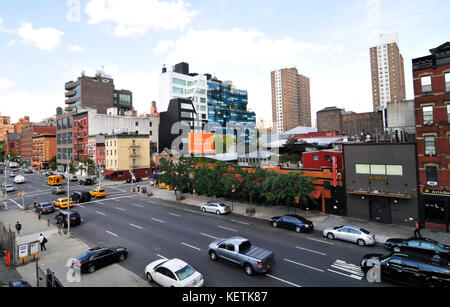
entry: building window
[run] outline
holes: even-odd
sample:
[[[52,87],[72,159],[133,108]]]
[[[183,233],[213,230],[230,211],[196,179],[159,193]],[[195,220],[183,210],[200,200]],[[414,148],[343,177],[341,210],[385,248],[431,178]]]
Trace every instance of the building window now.
[[[427,185],[437,185],[438,181],[438,171],[436,166],[427,166],[426,169]]]
[[[424,76],[426,77],[421,77],[421,81],[422,93],[427,93],[432,92],[432,85],[431,76]]]
[[[435,155],[436,153],[435,140],[435,136],[426,136],[424,137],[425,145],[425,154],[428,155]]]
[[[370,174],[370,165],[368,164],[356,164],[355,166],[355,170],[356,174]]]
[[[450,92],[450,71],[449,73],[445,73],[445,84],[446,92]]]
[[[425,125],[428,124],[433,124],[433,106],[426,106],[422,108],[423,112],[423,122]]]
[[[372,175],[386,175],[386,165],[377,165],[373,164],[371,165],[370,166],[370,171]]]
[[[329,155],[325,155],[324,160],[327,161],[331,161],[331,156]]]
[[[313,161],[319,161],[319,156],[318,155],[314,155],[313,157]]]

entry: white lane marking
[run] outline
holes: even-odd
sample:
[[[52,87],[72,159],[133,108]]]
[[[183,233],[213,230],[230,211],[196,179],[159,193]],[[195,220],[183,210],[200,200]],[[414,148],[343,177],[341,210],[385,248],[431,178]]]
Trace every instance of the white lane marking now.
[[[202,235],[216,240],[220,238],[218,238],[207,234],[202,233],[200,234]]]
[[[130,198],[135,196],[121,196],[123,197],[112,198],[108,198],[100,200],[97,200],[89,202],[90,203],[97,203],[113,200],[125,198]]]
[[[177,217],[182,217],[179,215],[171,213],[167,213],[170,215]]]
[[[109,231],[105,231],[108,233],[116,237],[117,237],[119,236]]]
[[[324,272],[323,270],[313,267],[303,264],[287,259],[284,259],[284,261],[290,262],[297,265],[312,269],[320,272]]]
[[[128,224],[131,226],[142,230],[144,228],[133,224]]]
[[[12,199],[9,200],[11,201],[19,207],[19,208],[24,209],[24,207]]]
[[[184,242],[182,243],[181,244],[189,247],[200,251],[202,249],[193,246],[185,243]]]
[[[107,215],[101,212],[97,211],[95,212],[101,215],[105,216]]]
[[[363,277],[358,276],[351,274],[353,275],[349,275],[339,272],[329,269],[327,269],[328,271],[341,275],[351,278],[359,280],[363,279],[361,278]]]
[[[291,285],[297,287],[303,287],[299,285],[293,283],[279,278],[272,275],[266,274],[264,274],[268,277],[278,280]]]
[[[350,273],[354,275],[363,276],[365,275],[359,266],[353,264],[347,263],[344,261],[340,260],[336,260],[331,266],[331,267]]]
[[[132,205],[140,208],[145,208],[141,205],[135,204]]]
[[[125,211],[127,210],[122,208],[116,207],[115,208],[121,211]]]
[[[166,222],[158,219],[152,218],[152,220],[162,223],[164,223]]]
[[[298,249],[299,249],[307,251],[314,253],[315,253],[326,256],[326,254],[321,252],[316,251],[304,248],[297,246],[295,247]]]
[[[167,259],[165,260],[169,259],[159,254],[157,254],[157,256],[163,259]]]
[[[247,225],[247,226],[251,224],[248,223],[235,220],[231,220],[231,221],[242,224]]]
[[[79,204],[75,205],[78,207],[85,208],[85,206]]]
[[[327,242],[323,240],[311,238],[308,237],[307,239],[323,243],[333,245],[335,245],[335,243],[329,242]]]
[[[220,228],[234,232],[237,232],[237,230],[232,229],[221,226],[218,226],[218,228]]]

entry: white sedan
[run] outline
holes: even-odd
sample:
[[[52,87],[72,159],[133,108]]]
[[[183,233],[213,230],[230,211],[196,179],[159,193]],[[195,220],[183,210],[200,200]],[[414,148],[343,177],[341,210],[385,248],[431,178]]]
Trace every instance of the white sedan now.
[[[220,215],[230,213],[230,207],[222,203],[210,203],[202,206],[201,207],[201,211],[205,213],[206,212],[214,213],[218,215]]]
[[[17,175],[14,179],[14,183],[18,184],[25,183],[26,181],[25,177],[20,175]]]
[[[164,287],[202,287],[204,283],[202,274],[198,272],[184,261],[175,258],[171,260],[165,259],[160,259],[153,262],[148,265],[145,270],[146,277],[149,282],[153,281]]]
[[[7,184],[6,187],[6,192],[13,192],[15,191],[15,187],[13,185]]]

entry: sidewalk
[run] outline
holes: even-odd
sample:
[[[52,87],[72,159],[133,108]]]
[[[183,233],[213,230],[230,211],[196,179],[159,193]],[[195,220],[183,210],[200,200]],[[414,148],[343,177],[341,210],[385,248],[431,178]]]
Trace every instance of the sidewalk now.
[[[0,220],[7,228],[9,224],[13,230],[14,226],[18,220],[22,225],[21,235],[16,238],[16,243],[19,244],[38,240],[41,232],[48,238],[47,251],[40,252],[39,257],[39,265],[44,272],[49,268],[53,271],[64,287],[150,287],[147,282],[135,274],[125,269],[118,264],[113,264],[98,271],[91,275],[87,274],[81,274],[81,283],[73,283],[69,282],[66,276],[70,268],[66,265],[68,260],[77,256],[90,248],[89,246],[79,239],[75,238],[69,238],[65,235],[59,234],[56,226],[51,224],[49,227],[45,218],[38,220],[37,215],[32,211],[26,211],[18,209],[13,209],[6,212],[1,212],[0,216]],[[35,262],[26,260],[24,265],[21,260],[16,260],[16,271],[21,277],[20,279],[27,281],[34,287],[36,286],[36,273]],[[0,272],[3,277],[3,271],[0,266]]]
[[[350,225],[361,226],[370,231],[373,231],[376,235],[376,242],[384,244],[387,239],[392,238],[408,238],[413,236],[413,229],[415,225],[412,224],[411,227],[391,224],[384,224],[366,220],[328,214],[314,211],[314,212],[297,209],[298,214],[312,221],[316,230],[322,231],[329,226],[336,226],[350,224]],[[253,206],[256,210],[255,214],[248,215],[245,210],[249,207],[248,203],[237,202],[233,201],[233,214],[237,214],[267,220],[275,216],[282,216],[288,213],[286,207],[282,206],[267,207],[261,206]],[[428,238],[438,241],[444,244],[450,245],[450,234],[444,232],[425,230],[421,230],[422,236]],[[211,202],[211,198],[203,196],[188,194],[182,194],[186,198],[178,202],[198,207],[206,203]],[[153,193],[152,197],[177,202],[174,191],[170,191],[163,189],[158,189],[154,187],[150,187],[148,191]],[[216,202],[224,202],[231,207],[232,203],[231,200],[220,198],[219,199],[213,198],[212,201]],[[289,213],[293,213],[292,207]]]

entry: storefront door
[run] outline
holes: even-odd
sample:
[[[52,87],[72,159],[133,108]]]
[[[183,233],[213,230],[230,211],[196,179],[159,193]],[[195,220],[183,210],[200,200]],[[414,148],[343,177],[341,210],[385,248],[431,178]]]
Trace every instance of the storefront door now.
[[[391,208],[390,199],[382,198],[372,198],[369,202],[370,218],[373,222],[374,221],[382,223],[390,223],[392,222],[391,215]]]

